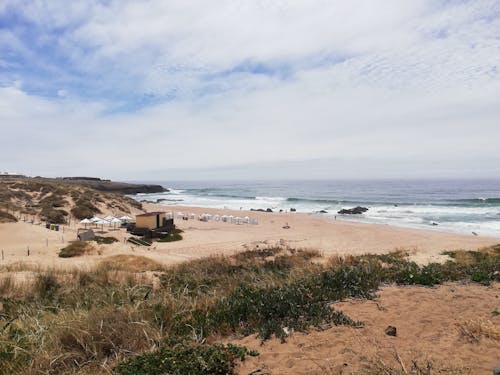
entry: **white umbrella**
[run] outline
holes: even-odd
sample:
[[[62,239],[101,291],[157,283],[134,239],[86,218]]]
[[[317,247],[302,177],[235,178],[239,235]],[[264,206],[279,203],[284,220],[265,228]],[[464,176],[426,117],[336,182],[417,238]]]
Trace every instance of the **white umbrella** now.
[[[92,223],[92,221],[86,218],[82,220],[81,219],[80,224],[84,224],[85,226],[85,230],[86,228],[86,224]]]
[[[104,220],[108,221],[109,222],[110,222],[116,217],[109,215],[105,217],[104,216]]]
[[[109,221],[111,225],[111,223],[113,224],[113,228],[116,228],[116,223],[120,223],[121,225],[122,221],[121,220],[115,217]]]
[[[119,219],[123,221],[125,221],[132,220],[133,218],[127,215],[125,215],[119,218]]]
[[[104,220],[96,216],[93,217],[89,220],[93,223],[95,223],[99,221]]]
[[[102,226],[101,229],[103,232],[103,228],[104,224],[109,224],[109,222],[103,219],[99,219],[98,221],[94,221],[94,222],[96,225],[100,225]]]

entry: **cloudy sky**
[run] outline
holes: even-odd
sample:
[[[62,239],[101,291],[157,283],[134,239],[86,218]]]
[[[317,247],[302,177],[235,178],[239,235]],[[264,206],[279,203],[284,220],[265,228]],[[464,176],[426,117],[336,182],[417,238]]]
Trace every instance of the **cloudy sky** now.
[[[279,178],[500,177],[500,2],[496,0],[451,1],[440,0],[338,0],[171,1],[159,0],[137,1],[116,0],[88,1],[0,0],[0,170],[17,171],[33,175],[88,175],[120,179]]]

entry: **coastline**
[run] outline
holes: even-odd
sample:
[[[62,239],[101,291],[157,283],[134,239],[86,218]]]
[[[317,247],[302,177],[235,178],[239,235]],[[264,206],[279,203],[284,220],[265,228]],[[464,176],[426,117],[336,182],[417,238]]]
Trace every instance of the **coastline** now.
[[[480,236],[500,237],[500,180],[481,181],[439,179],[419,180],[368,180],[364,181],[352,180],[324,180],[320,181],[298,180],[290,182],[280,181],[248,181],[244,183],[240,181],[183,181],[157,182],[168,188],[169,192],[154,194],[140,194],[130,197],[139,201],[153,204],[204,207],[208,209],[220,209],[225,208],[234,210],[271,209],[276,212],[294,209],[298,212],[316,214],[334,219],[339,211],[356,207],[364,207],[369,209],[361,215],[347,215],[340,219],[364,223],[387,224],[394,226],[446,232],[470,235],[474,232]]]
[[[90,267],[109,255],[130,254],[146,256],[164,264],[173,264],[192,259],[221,254],[228,255],[249,249],[278,246],[299,249],[317,250],[327,258],[336,255],[357,255],[365,253],[385,253],[397,250],[409,251],[412,260],[420,264],[443,261],[448,257],[441,255],[442,251],[459,249],[474,250],[500,243],[500,238],[466,235],[385,225],[360,223],[342,220],[332,220],[322,216],[299,213],[274,213],[220,209],[208,209],[203,207],[173,206],[145,203],[143,208],[148,211],[157,211],[193,213],[197,215],[204,213],[224,215],[245,216],[259,220],[257,225],[244,224],[240,225],[223,222],[175,219],[176,226],[184,231],[182,241],[166,243],[155,243],[150,248],[138,247],[126,242],[129,235],[124,229],[116,230],[105,228],[107,233],[102,235],[116,237],[118,242],[108,245],[98,245],[92,254],[70,259],[58,258],[58,251],[70,241],[76,239],[76,232],[80,225],[63,226],[60,232],[49,231],[41,227],[22,222],[11,224],[0,224],[1,247],[5,253],[5,258],[0,264],[5,265],[22,262],[38,267]],[[30,256],[27,256],[27,248],[30,248]],[[287,224],[290,228],[284,229]]]
[[[500,243],[500,237],[486,237],[460,234],[437,231],[358,222],[343,220],[335,220],[317,215],[301,213],[272,213],[253,211],[222,209],[210,209],[203,207],[181,206],[168,206],[157,204],[145,203],[144,207],[149,211],[158,211],[192,213],[199,215],[204,213],[248,217],[258,220],[258,225],[245,224],[241,225],[212,221],[204,222],[197,220],[180,220],[176,218],[176,226],[185,231],[183,242],[162,244],[158,248],[178,251],[197,257],[215,254],[229,254],[258,246],[286,246],[290,248],[318,250],[326,256],[372,253],[385,253],[401,249],[409,251],[417,264],[443,260],[446,256],[440,255],[444,250],[475,249]],[[284,229],[287,224],[290,228]]]

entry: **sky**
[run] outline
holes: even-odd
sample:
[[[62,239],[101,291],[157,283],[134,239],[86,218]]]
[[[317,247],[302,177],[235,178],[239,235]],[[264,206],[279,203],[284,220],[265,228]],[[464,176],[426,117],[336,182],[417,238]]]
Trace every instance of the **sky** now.
[[[133,1],[0,0],[0,170],[47,176],[94,176],[123,180],[244,179],[299,179],[500,177],[500,2],[496,0],[453,1],[449,0],[297,0],[211,1],[155,0]]]

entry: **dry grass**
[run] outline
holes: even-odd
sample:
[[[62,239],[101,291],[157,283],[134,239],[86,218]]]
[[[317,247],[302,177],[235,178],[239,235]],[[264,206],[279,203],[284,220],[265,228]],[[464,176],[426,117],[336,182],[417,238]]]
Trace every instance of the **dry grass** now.
[[[372,362],[365,366],[362,373],[366,375],[433,375],[437,374],[444,375],[469,375],[471,374],[470,370],[466,368],[452,367],[446,364],[437,364],[427,359],[423,360],[418,359],[414,359],[410,362],[405,364],[399,357],[395,360],[399,364],[391,365],[380,359]],[[339,374],[338,371],[335,375]],[[344,374],[342,371],[340,374]]]
[[[15,287],[15,283],[14,276],[11,274],[5,274],[0,276],[0,295],[5,296],[5,295],[9,295],[14,288]]]
[[[80,311],[63,312],[57,316],[58,324],[51,332],[47,339],[51,346],[50,352],[62,354],[54,358],[50,356],[38,358],[38,368],[50,368],[53,373],[65,373],[74,371],[75,367],[79,368],[86,367],[87,374],[94,372],[88,366],[90,360],[94,363],[94,369],[101,367],[101,371],[94,371],[99,374],[103,370],[112,370],[105,364],[111,359],[122,358],[131,354],[156,349],[162,337],[158,335],[158,330],[141,317],[138,310],[127,306],[107,306],[100,309],[92,309],[88,312]]]
[[[494,340],[500,341],[500,324],[498,324],[486,319],[474,319],[461,324],[457,324],[460,334],[469,341],[475,343],[479,342],[481,338],[485,337]]]
[[[135,272],[156,271],[160,271],[166,268],[158,262],[152,259],[142,256],[131,255],[125,254],[120,254],[105,258],[104,260],[100,262],[100,267],[110,270],[120,271]]]
[[[5,272],[40,272],[41,268],[39,264],[34,262],[33,263],[31,262],[19,261],[17,262],[11,263],[0,266],[0,271]]]

